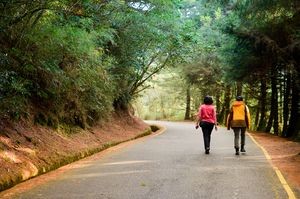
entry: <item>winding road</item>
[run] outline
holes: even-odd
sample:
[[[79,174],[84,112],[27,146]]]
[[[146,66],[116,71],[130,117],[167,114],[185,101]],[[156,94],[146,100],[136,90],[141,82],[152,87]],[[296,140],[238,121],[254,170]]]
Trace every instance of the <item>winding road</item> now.
[[[246,140],[246,147],[247,153],[236,156],[233,146],[233,133],[223,128],[212,132],[211,152],[208,156],[204,152],[202,133],[200,129],[195,130],[193,123],[183,122],[150,122],[166,127],[165,133],[141,139],[104,155],[100,158],[88,161],[83,161],[82,166],[72,168],[58,176],[54,179],[36,186],[30,190],[17,194],[13,198],[32,199],[38,198],[45,199],[122,199],[286,199],[288,196],[271,166],[261,150],[247,135]]]

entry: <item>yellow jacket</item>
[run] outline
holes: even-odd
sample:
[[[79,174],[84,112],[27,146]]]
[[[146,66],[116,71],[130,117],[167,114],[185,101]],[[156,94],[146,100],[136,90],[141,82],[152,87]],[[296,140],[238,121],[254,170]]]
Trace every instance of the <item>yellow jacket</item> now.
[[[244,103],[243,101],[234,101],[231,107],[230,113],[229,114],[227,118],[227,129],[230,129],[230,127],[245,127],[250,128],[250,113],[248,108]]]

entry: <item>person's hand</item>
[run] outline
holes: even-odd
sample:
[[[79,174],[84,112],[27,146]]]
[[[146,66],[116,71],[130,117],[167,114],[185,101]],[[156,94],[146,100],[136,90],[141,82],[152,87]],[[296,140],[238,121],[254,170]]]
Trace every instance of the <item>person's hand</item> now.
[[[194,127],[197,129],[200,127],[197,125]]]
[[[218,128],[217,125],[215,125],[215,129],[217,132]]]

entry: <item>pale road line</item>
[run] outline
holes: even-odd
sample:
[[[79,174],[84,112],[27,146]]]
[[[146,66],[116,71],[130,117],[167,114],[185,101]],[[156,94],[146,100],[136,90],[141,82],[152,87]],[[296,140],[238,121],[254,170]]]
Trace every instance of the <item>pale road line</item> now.
[[[248,133],[247,133],[248,135],[257,146],[260,147],[264,154],[266,158],[269,162],[272,167],[277,175],[278,179],[279,177],[280,182],[288,195],[289,199],[296,199],[296,197],[292,190],[286,181],[284,177],[280,171],[276,166],[274,166],[271,160],[271,157],[265,149],[265,148],[258,143],[253,137],[253,136]]]

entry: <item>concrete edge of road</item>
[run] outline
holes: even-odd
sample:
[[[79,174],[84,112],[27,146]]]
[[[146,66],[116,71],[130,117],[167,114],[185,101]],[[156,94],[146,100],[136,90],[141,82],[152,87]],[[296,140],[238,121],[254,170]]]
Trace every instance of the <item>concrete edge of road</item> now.
[[[153,133],[148,136],[147,136],[144,138],[157,136],[165,132],[166,131],[166,127],[155,124],[148,124],[151,125],[156,126],[158,128],[157,132]]]
[[[252,140],[263,152],[266,158],[272,167],[280,181],[281,184],[285,190],[287,194],[289,199],[296,199],[296,197],[294,193],[285,179],[281,172],[278,168],[279,167],[274,166],[271,156],[269,155],[267,151],[263,146],[258,143],[252,135],[248,133],[248,135]]]
[[[129,146],[135,143],[141,142],[145,140],[159,135],[165,132],[166,128],[166,127],[154,124],[150,124],[149,122],[149,126],[155,126],[159,129],[158,130],[153,132],[150,134],[142,136],[139,136],[133,139],[123,141],[123,142],[118,143],[115,145],[107,148],[102,151],[99,152],[83,159],[82,160],[90,158],[93,158],[93,156],[97,156],[98,153],[101,157],[105,155],[114,151],[116,151],[128,146]]]

